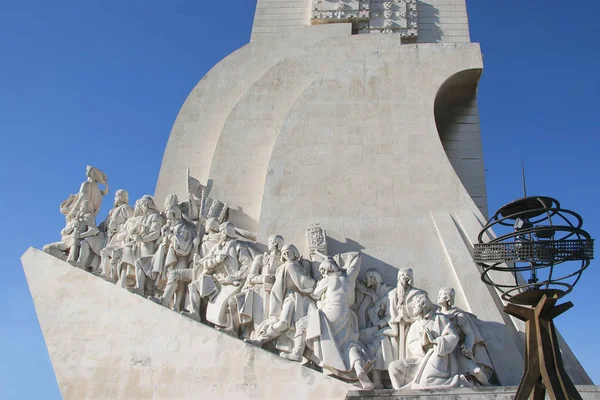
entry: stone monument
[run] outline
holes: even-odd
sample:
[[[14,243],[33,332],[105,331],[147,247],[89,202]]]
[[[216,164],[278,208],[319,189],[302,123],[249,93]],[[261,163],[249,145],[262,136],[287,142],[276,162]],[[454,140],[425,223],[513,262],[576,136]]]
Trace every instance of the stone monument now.
[[[383,390],[409,395],[428,388],[432,397],[454,396],[509,398],[522,376],[524,324],[502,312],[503,299],[480,281],[480,272],[470,253],[488,214],[476,94],[483,65],[479,45],[470,41],[465,0],[258,0],[251,41],[220,62],[192,89],[175,122],[166,148],[154,197],[146,194],[130,208],[125,190],[119,192],[106,223],[96,226],[95,217],[103,194],[96,185],[109,182],[100,170],[88,168],[88,181],[60,207],[67,218],[61,241],[24,254],[23,264],[62,395],[66,399],[144,398],[329,399],[359,398],[365,389],[373,399]],[[561,344],[566,367],[575,385],[591,385],[591,381],[565,343]],[[584,388],[580,392],[591,399],[598,392]]]

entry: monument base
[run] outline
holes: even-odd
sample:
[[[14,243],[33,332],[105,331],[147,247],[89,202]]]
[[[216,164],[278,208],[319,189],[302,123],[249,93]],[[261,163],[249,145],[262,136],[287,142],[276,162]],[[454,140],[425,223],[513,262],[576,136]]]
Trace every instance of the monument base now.
[[[377,390],[367,391],[351,390],[346,397],[347,400],[457,400],[512,400],[516,393],[517,387],[510,387],[505,387],[460,388],[448,390],[395,390]],[[600,399],[600,386],[586,385],[581,385],[576,388],[584,400]]]
[[[30,290],[61,393],[64,399],[221,399],[343,399],[354,386],[330,377],[229,336],[156,304],[34,248],[30,248],[21,258]]]

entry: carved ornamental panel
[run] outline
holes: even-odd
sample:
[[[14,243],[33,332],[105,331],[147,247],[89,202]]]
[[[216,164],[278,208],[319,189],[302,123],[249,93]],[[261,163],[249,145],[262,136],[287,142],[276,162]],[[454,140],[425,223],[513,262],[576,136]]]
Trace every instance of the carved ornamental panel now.
[[[418,33],[417,12],[417,0],[313,0],[312,24],[349,22],[353,23],[353,30],[358,34],[373,33],[399,33],[405,42],[416,41]]]

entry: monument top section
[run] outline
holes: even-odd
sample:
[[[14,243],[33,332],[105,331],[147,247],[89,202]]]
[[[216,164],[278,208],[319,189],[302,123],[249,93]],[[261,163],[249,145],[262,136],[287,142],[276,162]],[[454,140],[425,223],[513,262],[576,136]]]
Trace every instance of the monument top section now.
[[[292,31],[305,26],[338,23],[346,23],[353,34],[398,34],[404,43],[466,43],[470,42],[466,0],[298,0],[258,0],[251,39],[253,41],[265,38],[284,37]]]

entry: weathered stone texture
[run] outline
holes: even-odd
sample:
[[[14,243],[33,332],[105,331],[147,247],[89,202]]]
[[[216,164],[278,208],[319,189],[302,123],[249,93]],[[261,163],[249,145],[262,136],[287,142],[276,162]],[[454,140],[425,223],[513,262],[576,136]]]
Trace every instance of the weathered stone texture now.
[[[104,399],[279,399],[283,400],[324,398],[342,400],[353,386],[309,369],[216,331],[94,276],[36,249],[30,248],[21,258],[38,317],[62,395],[65,400]]]

